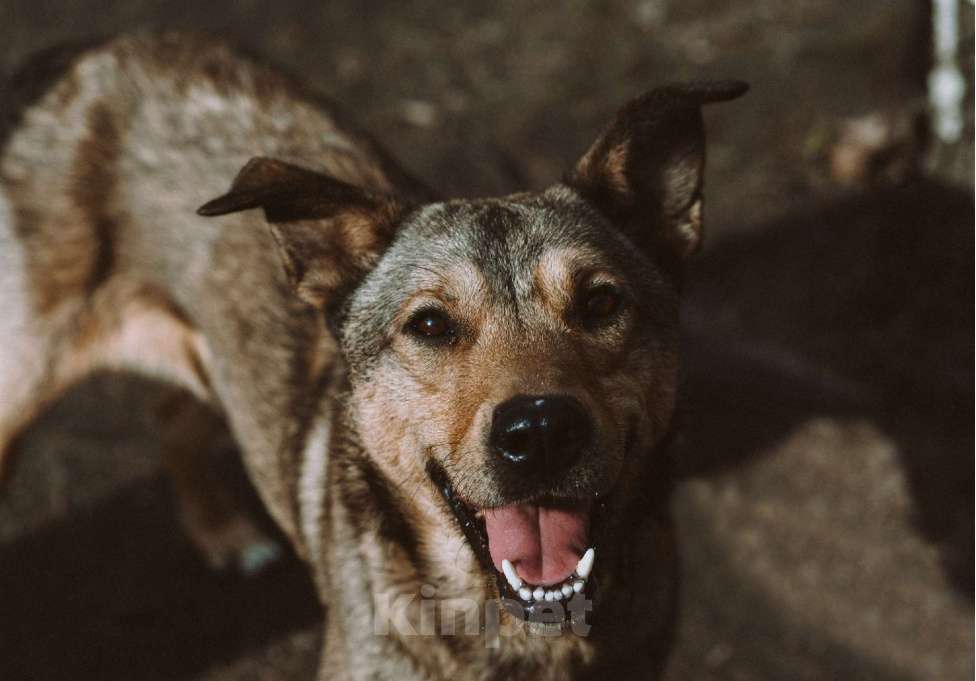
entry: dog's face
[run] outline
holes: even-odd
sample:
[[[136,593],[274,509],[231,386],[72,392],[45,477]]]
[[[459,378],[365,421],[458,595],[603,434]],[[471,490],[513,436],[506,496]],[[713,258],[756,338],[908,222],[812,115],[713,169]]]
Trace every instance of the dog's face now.
[[[451,572],[461,537],[478,567],[465,578],[495,585],[497,592],[531,608],[591,591],[589,575],[614,562],[615,546],[604,540],[631,521],[622,515],[672,414],[677,376],[678,305],[682,260],[700,245],[703,141],[700,104],[742,94],[739,83],[664,88],[628,104],[563,182],[541,193],[478,201],[455,201],[408,208],[392,197],[377,197],[277,161],[256,161],[243,171],[231,193],[204,209],[211,214],[259,206],[264,207],[297,292],[332,317],[349,371],[351,413],[365,456],[402,498],[405,519],[417,523],[426,571],[443,575]]]
[[[350,370],[359,428],[371,452],[395,452],[401,462],[415,457],[422,470],[432,466],[447,476],[457,496],[478,510],[527,502],[546,496],[569,500],[591,500],[612,490],[628,450],[644,447],[662,434],[671,414],[676,364],[678,294],[673,281],[573,190],[560,186],[546,192],[497,200],[441,203],[422,208],[406,218],[392,246],[351,297],[341,340]]]
[[[507,559],[517,579],[498,580],[500,588],[512,598],[541,588],[564,599],[585,576],[576,565],[600,537],[592,536],[594,509],[615,492],[629,459],[631,472],[651,445],[664,434],[673,408],[676,367],[678,297],[675,282],[575,191],[564,185],[546,192],[490,201],[466,201],[429,205],[405,217],[389,250],[351,297],[341,339],[350,371],[356,423],[363,443],[385,474],[412,481],[431,479],[435,486],[412,485],[445,496],[447,509],[476,531],[469,539],[487,567],[504,576]]]

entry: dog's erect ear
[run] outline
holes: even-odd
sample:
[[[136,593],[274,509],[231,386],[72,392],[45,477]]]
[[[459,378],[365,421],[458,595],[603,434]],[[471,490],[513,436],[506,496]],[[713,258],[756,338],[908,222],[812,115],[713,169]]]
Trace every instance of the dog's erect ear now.
[[[239,172],[228,193],[205,204],[197,212],[204,216],[217,216],[254,208],[262,208],[280,252],[289,281],[297,294],[307,302],[321,308],[327,307],[341,289],[364,274],[375,262],[392,238],[403,209],[395,198],[371,193],[323,174],[281,161],[261,157],[253,159]]]
[[[702,186],[705,152],[705,144],[701,105],[733,99],[745,93],[749,86],[739,80],[720,82],[676,84],[656,89],[631,101],[618,112],[615,118],[578,162],[566,181],[625,231],[643,248],[667,248],[672,255],[680,259],[698,250],[702,241]]]

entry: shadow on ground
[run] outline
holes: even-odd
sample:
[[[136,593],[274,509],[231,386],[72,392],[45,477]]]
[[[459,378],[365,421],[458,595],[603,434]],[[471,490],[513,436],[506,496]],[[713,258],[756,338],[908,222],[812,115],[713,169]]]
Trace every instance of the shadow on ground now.
[[[810,416],[864,417],[876,420],[898,448],[914,500],[918,528],[941,549],[955,587],[972,598],[973,568],[974,439],[971,416],[973,412],[973,199],[970,193],[925,180],[914,180],[904,185],[852,196],[826,207],[815,207],[720,247],[702,259],[695,272],[686,311],[689,422],[695,426],[685,429],[687,455],[680,458],[684,476],[705,475],[737,465],[769,447]]]
[[[167,481],[157,478],[122,489],[91,507],[0,548],[0,632],[0,679],[114,679],[151,680],[193,677],[211,666],[236,657],[290,631],[314,624],[321,614],[305,567],[291,555],[254,579],[210,572],[185,540],[177,523]]]

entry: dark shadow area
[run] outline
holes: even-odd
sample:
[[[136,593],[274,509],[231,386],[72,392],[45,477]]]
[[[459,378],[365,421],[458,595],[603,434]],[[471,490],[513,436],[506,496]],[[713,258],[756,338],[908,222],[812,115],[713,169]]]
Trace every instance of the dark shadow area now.
[[[686,408],[678,469],[681,476],[709,475],[739,465],[762,451],[811,416],[864,416],[873,418],[896,442],[914,499],[918,530],[940,547],[948,573],[959,591],[972,597],[974,472],[973,449],[973,200],[968,193],[919,179],[902,186],[855,196],[831,206],[804,211],[752,235],[720,246],[703,258],[692,276],[686,318]]]
[[[688,334],[683,345],[685,376],[680,414],[680,433],[675,454],[675,469],[679,478],[714,475],[734,469],[766,451],[797,425],[814,416],[844,417],[871,413],[877,408],[864,386],[846,380],[762,339],[711,337]]]
[[[89,509],[76,511],[74,516],[2,546],[0,557],[0,678],[45,681],[88,679],[125,679],[146,681],[189,677],[295,630],[313,625],[322,615],[306,569],[291,553],[258,577],[248,579],[232,574],[217,574],[208,570],[187,542],[179,527],[166,480],[160,478],[127,487]]]

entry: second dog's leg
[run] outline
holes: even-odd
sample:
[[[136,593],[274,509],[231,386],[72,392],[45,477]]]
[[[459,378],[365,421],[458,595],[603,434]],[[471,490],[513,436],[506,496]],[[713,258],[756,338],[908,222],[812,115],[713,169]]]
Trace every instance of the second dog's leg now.
[[[219,469],[216,453],[231,442],[224,420],[215,411],[184,391],[172,390],[162,399],[156,411],[160,425],[163,462],[172,479],[184,527],[193,543],[211,566],[216,569],[234,567],[244,574],[256,574],[280,555],[281,548],[257,527]]]

